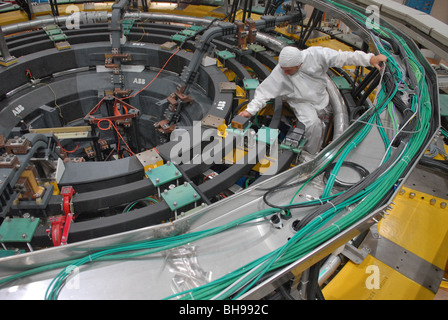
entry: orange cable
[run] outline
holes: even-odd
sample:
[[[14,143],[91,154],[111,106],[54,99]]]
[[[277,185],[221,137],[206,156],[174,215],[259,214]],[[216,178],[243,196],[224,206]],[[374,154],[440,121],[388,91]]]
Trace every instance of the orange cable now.
[[[167,60],[163,66],[159,71],[155,77],[144,87],[136,93],[130,96],[123,98],[119,99],[119,100],[128,99],[134,97],[144,90],[155,81],[160,74],[164,69],[168,63],[172,58],[172,57],[180,51],[180,48],[178,48]]]
[[[73,153],[77,151],[79,147],[79,144],[77,144],[77,146],[72,150],[70,150],[70,151],[63,148],[59,141],[58,142],[59,147],[65,152],[68,153]]]

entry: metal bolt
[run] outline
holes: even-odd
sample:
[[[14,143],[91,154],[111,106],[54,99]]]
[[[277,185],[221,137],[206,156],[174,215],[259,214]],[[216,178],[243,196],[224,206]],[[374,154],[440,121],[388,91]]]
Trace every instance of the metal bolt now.
[[[443,209],[445,209],[447,205],[447,203],[445,202],[441,202],[440,207]]]
[[[173,202],[173,206],[176,207],[177,206],[177,202]]]
[[[168,194],[168,190],[166,188],[164,191],[165,196],[166,195]]]
[[[430,200],[430,205],[435,205],[436,203],[436,198],[435,200],[434,198]]]
[[[372,250],[368,247],[364,247],[362,248],[365,252],[370,253],[371,251]]]
[[[160,181],[160,179],[158,178],[156,178],[156,183],[159,183]]]
[[[197,198],[198,195],[195,193],[193,194],[193,198]]]
[[[27,234],[25,233],[24,234],[23,232],[22,237],[24,240],[27,236]]]
[[[404,188],[403,190],[402,188],[399,193],[401,195],[403,195],[405,192]]]
[[[412,191],[409,195],[409,198],[413,199],[414,198],[416,194],[413,192]]]

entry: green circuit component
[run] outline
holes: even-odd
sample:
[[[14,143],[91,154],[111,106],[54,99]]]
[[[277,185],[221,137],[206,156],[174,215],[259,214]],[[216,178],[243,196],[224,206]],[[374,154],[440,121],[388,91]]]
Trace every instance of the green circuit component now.
[[[247,90],[255,90],[258,86],[259,84],[259,80],[255,79],[244,79],[243,81],[244,89]]]
[[[350,83],[342,76],[334,76],[330,79],[334,82],[338,89],[343,90],[350,90],[352,89]]]
[[[31,242],[37,227],[40,221],[40,218],[5,218],[0,228],[0,242],[4,243],[11,242]]]
[[[200,195],[196,191],[190,184],[184,182],[184,184],[169,190],[164,191],[161,195],[172,211],[178,210],[184,207],[201,199]]]
[[[230,126],[225,130],[226,132],[236,136],[242,136],[246,135],[246,132],[251,128],[251,124],[253,124],[249,122],[249,123],[244,129],[234,128]]]
[[[51,35],[50,38],[53,42],[62,41],[66,40],[68,38],[66,34],[60,33],[62,34]]]
[[[124,28],[126,26],[130,26],[132,27],[134,23],[135,20],[131,19],[126,19],[122,20],[122,24]]]
[[[132,19],[122,20],[123,32],[124,35],[129,35],[130,32],[134,24],[134,21],[136,21]]]
[[[276,38],[276,39],[282,42],[287,45],[293,45],[294,43],[294,41],[288,38],[281,36],[277,37]]]
[[[205,28],[201,26],[191,26],[187,28],[187,30],[191,30],[196,32],[197,33],[203,30]]]
[[[52,24],[54,25],[48,25],[41,28],[46,31],[57,29],[60,29],[58,25]]]
[[[55,29],[50,29],[45,31],[47,35],[51,36],[59,34],[63,33],[62,32],[62,30],[58,28],[53,28]]]
[[[448,117],[448,94],[439,94],[439,100],[441,116],[444,117]]]
[[[193,36],[197,34],[197,32],[193,30],[186,29],[181,31],[180,30],[179,34],[184,35],[188,37]]]
[[[248,50],[249,49],[256,53],[259,52],[267,51],[266,50],[266,48],[258,44],[249,44],[248,46]]]
[[[180,34],[176,34],[172,36],[171,35],[170,40],[171,40],[179,42],[183,42],[189,37]]]
[[[274,129],[267,127],[263,127],[258,130],[256,137],[256,141],[264,143],[268,145],[272,145],[278,138],[279,134],[279,130],[278,129]]]
[[[158,187],[162,185],[178,179],[182,177],[182,175],[175,165],[169,162],[165,164],[146,171],[146,175],[151,181],[155,187]]]
[[[216,53],[216,55],[224,60],[231,59],[231,58],[235,58],[236,56],[236,54],[231,52],[227,50],[222,50],[224,51],[220,51]]]

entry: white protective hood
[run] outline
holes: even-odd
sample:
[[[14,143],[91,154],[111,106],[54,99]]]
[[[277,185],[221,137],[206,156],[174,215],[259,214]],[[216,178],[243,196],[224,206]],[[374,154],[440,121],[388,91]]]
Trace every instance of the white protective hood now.
[[[309,153],[314,154],[318,151],[322,142],[324,126],[320,119],[320,115],[329,104],[329,97],[326,86],[326,73],[330,67],[342,67],[347,65],[370,66],[370,61],[374,54],[368,54],[361,51],[349,52],[337,51],[329,48],[317,47],[311,47],[300,52],[295,48],[289,47],[285,47],[279,55],[279,64],[275,67],[271,73],[257,88],[253,100],[249,102],[246,109],[250,114],[254,115],[265,106],[266,102],[277,97],[281,97],[287,101],[294,112],[298,120],[305,125],[305,137],[307,141],[304,148]],[[301,64],[300,70],[292,75],[286,75],[283,71],[281,67],[293,67]]]
[[[291,107],[295,109],[299,107],[300,103],[307,103],[312,105],[318,110],[324,109],[329,103],[325,77],[329,67],[342,67],[347,65],[370,66],[370,60],[375,54],[360,51],[350,52],[337,51],[329,48],[317,47],[311,47],[301,52],[299,58],[291,57],[291,53],[295,52],[299,49],[292,50],[285,47],[280,54],[279,60],[283,62],[284,66],[289,66],[298,62],[302,64],[300,70],[292,76],[284,74],[279,63],[273,70],[269,76],[259,85],[255,93],[254,98],[248,105],[246,110],[253,115],[254,115],[265,106],[266,102],[279,96],[287,100]]]

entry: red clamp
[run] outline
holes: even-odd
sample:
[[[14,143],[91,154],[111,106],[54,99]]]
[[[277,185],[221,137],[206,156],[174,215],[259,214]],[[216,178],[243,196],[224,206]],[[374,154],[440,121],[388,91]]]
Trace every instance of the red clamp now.
[[[71,201],[75,192],[74,188],[70,186],[65,186],[67,187],[63,187],[60,193],[63,198],[62,207],[63,213],[64,211],[64,216],[55,217],[51,219],[51,236],[54,246],[64,245],[67,244],[67,240],[70,227],[73,220],[73,214],[71,208]]]

